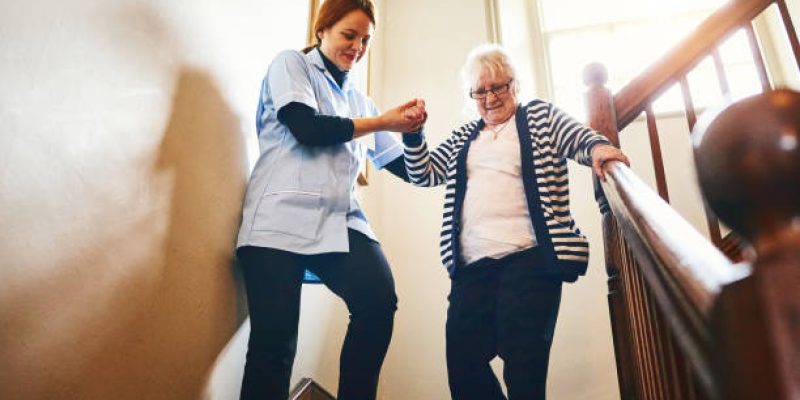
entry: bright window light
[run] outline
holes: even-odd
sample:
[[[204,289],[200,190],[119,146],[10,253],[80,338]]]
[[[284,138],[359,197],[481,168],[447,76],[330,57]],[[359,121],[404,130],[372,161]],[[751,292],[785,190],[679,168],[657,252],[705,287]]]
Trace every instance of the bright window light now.
[[[545,60],[527,57],[519,68],[534,75],[536,69],[529,63],[542,62],[546,64],[548,91],[538,88],[537,92],[547,94],[554,103],[577,118],[585,119],[584,95],[587,89],[582,80],[584,66],[592,62],[600,62],[607,67],[609,73],[608,88],[615,93],[674,46],[710,14],[724,4],[725,0],[607,0],[602,2],[582,0],[540,0],[536,3],[528,3],[527,7],[539,7],[533,12],[520,5],[520,0],[500,0],[501,18],[505,15],[538,15],[539,20],[531,24],[530,19],[512,18],[501,20],[504,44],[513,51],[522,46],[522,40],[529,46],[537,46],[528,39],[538,35],[528,35],[521,39],[505,32],[524,32],[531,26],[538,26]],[[760,92],[760,88],[747,38],[741,31],[725,42],[720,51],[733,99]],[[695,107],[702,108],[716,103],[722,98],[713,60],[707,59],[688,77]],[[663,113],[684,110],[683,100],[679,90],[670,90],[654,106],[656,112]],[[527,26],[514,26],[522,23]]]

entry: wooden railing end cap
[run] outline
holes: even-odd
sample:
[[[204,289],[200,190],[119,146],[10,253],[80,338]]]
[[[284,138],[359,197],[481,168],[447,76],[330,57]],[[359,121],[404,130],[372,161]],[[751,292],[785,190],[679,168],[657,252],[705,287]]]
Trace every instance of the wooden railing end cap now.
[[[608,72],[606,67],[601,63],[597,62],[593,62],[584,66],[583,75],[583,79],[584,83],[588,86],[605,86],[608,80]]]

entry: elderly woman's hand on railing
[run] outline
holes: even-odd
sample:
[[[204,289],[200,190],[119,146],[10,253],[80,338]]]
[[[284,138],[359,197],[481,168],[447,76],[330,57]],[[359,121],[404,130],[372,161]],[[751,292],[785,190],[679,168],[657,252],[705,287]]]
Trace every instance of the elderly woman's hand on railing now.
[[[596,175],[603,181],[605,181],[605,175],[603,169],[603,164],[609,161],[620,161],[629,166],[630,166],[629,159],[621,151],[621,150],[614,146],[605,144],[600,144],[593,147],[591,151],[592,164],[592,168]]]

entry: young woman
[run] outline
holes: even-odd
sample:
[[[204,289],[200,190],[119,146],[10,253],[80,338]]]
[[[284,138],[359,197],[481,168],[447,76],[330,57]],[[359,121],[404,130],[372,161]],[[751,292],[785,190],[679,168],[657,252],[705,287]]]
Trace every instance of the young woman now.
[[[348,71],[365,56],[374,30],[375,21],[374,6],[370,0],[325,0],[314,25],[317,43],[303,51],[284,51],[273,60],[263,82],[257,116],[260,156],[252,173],[247,191],[236,251],[244,272],[251,323],[251,328],[241,399],[287,399],[297,339],[301,287],[307,269],[346,303],[350,314],[350,322],[341,352],[338,396],[339,400],[375,398],[379,374],[392,332],[397,300],[391,271],[380,246],[354,195],[357,174],[367,151],[355,138],[373,133],[379,148],[369,154],[376,167],[391,165],[391,169],[403,176],[402,146],[386,131],[407,132],[419,129],[426,116],[414,99],[380,115],[373,102],[348,81]]]

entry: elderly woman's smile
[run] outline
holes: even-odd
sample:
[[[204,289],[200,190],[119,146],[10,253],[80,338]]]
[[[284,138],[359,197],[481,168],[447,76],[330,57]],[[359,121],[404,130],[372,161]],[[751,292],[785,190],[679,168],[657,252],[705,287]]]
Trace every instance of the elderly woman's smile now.
[[[483,69],[478,73],[478,78],[471,92],[471,97],[475,99],[479,113],[487,125],[491,126],[501,124],[505,122],[515,114],[517,103],[517,94],[518,90],[514,78],[505,73],[494,74],[490,71]]]

